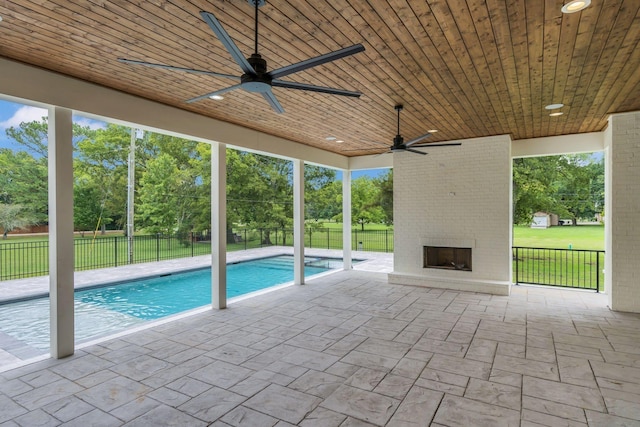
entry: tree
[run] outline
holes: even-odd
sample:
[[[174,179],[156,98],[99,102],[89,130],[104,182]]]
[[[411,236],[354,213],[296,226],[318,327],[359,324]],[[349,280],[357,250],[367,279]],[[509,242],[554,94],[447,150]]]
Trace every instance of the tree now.
[[[514,223],[519,224],[530,224],[534,213],[540,211],[555,212],[557,205],[555,197],[555,189],[553,184],[556,180],[559,168],[558,164],[559,160],[557,156],[552,157],[534,157],[514,159],[513,168],[513,192],[514,214]]]
[[[330,169],[312,165],[305,165],[305,217],[317,221],[324,219],[330,219],[342,211],[342,183],[339,181],[335,181],[336,172]]]
[[[178,209],[177,196],[180,185],[180,179],[175,159],[166,154],[161,154],[158,158],[151,160],[147,163],[147,169],[141,180],[140,187],[140,202],[136,210],[136,218],[143,228],[153,233],[173,234],[178,226]]]
[[[379,204],[380,197],[379,195],[380,189],[373,180],[365,176],[362,176],[352,181],[352,224],[359,224],[363,232],[365,224],[372,223],[379,223],[383,221],[385,216],[382,208]]]
[[[604,167],[603,162],[597,163],[592,163],[589,154],[581,154],[577,155],[566,155],[560,157],[561,166],[556,187],[560,214],[571,219],[575,226],[579,218],[592,218],[602,209],[604,200]]]
[[[393,224],[393,170],[389,169],[386,173],[377,179],[376,182],[379,188],[379,199],[378,203],[384,214],[384,222],[387,226]]]
[[[14,230],[26,227],[34,223],[32,221],[28,216],[21,205],[0,203],[0,226],[3,230],[3,239],[7,239],[8,233]]]
[[[24,151],[15,152],[9,149],[0,149],[0,202],[12,205],[20,205],[23,214],[31,219],[32,223],[46,223],[48,216],[48,185],[47,162],[45,158],[37,158]]]

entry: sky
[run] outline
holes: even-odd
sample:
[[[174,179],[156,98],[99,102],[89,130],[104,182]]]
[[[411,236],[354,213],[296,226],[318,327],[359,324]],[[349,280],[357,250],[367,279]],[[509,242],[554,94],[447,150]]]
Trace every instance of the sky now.
[[[39,121],[48,115],[47,109],[40,108],[12,102],[0,99],[0,148],[6,148],[17,149],[22,147],[7,137],[6,130],[11,127],[18,127],[23,122]],[[103,128],[107,125],[103,122],[76,115],[73,118],[74,122],[84,126],[88,126],[93,129]]]

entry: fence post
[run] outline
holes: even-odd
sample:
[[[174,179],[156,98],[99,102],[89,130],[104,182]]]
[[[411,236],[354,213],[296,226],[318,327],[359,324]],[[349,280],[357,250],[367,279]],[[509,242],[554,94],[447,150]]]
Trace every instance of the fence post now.
[[[388,247],[388,229],[385,229],[385,253],[387,253],[389,252]]]
[[[599,293],[600,271],[600,266],[599,268],[600,262],[599,263],[600,258],[600,252],[596,252],[596,292]]]
[[[193,232],[190,232],[191,251],[191,257],[194,257],[194,248],[195,244],[194,239]]]
[[[516,273],[515,283],[518,284],[519,280],[519,262],[518,251],[518,247],[515,247],[515,255],[516,269],[515,267]]]
[[[158,233],[156,233],[156,258],[158,262],[159,260],[159,255],[160,247],[159,242],[160,234]]]
[[[114,266],[117,267],[118,265],[118,253],[117,249],[118,243],[117,236],[114,236]]]
[[[326,228],[327,232],[327,249],[330,249],[330,239],[329,228]]]
[[[357,241],[358,243],[358,232],[357,228],[354,229],[355,233],[355,241],[353,246],[358,250]]]
[[[246,251],[247,247],[247,230],[245,227],[244,232],[244,248]]]

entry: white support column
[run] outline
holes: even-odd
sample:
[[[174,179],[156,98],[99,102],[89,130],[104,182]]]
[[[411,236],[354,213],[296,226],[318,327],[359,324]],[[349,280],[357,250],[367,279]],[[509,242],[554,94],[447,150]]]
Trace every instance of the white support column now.
[[[305,224],[304,201],[304,162],[299,159],[293,160],[294,208],[294,216],[293,220],[294,224],[294,283],[298,285],[304,284],[304,228]]]
[[[352,270],[352,252],[351,225],[351,174],[350,170],[342,170],[343,177],[342,182],[343,186],[342,190],[343,198],[343,265],[344,270]]]
[[[211,234],[212,274],[212,307],[215,309],[224,309],[227,305],[227,299],[226,295],[227,289],[226,256],[226,144],[214,143],[211,146]]]
[[[49,225],[49,267],[50,289],[50,353],[53,358],[62,358],[74,354],[74,245],[73,222],[73,151],[72,110],[54,107],[49,109],[48,126],[48,171]]]

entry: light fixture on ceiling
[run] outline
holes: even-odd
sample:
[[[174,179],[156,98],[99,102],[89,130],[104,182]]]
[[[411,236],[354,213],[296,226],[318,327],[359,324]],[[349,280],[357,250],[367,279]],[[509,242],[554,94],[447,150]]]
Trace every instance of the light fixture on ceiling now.
[[[560,116],[564,114],[563,112],[553,112],[555,113],[550,113],[549,116],[554,117]]]
[[[436,133],[439,131],[436,129],[431,129],[426,131],[429,133],[433,133],[431,134]]]
[[[562,6],[561,11],[566,14],[578,12],[586,8],[591,4],[591,0],[571,0]]]
[[[564,104],[560,103],[555,103],[557,104],[550,104],[546,106],[545,105],[545,109],[549,110],[558,109],[564,107]]]
[[[333,136],[327,136],[325,139],[328,141],[335,141],[337,138]]]
[[[344,143],[344,140],[337,140],[334,142],[339,143]]]
[[[225,98],[221,95],[211,95],[209,98],[213,100],[222,100]]]

